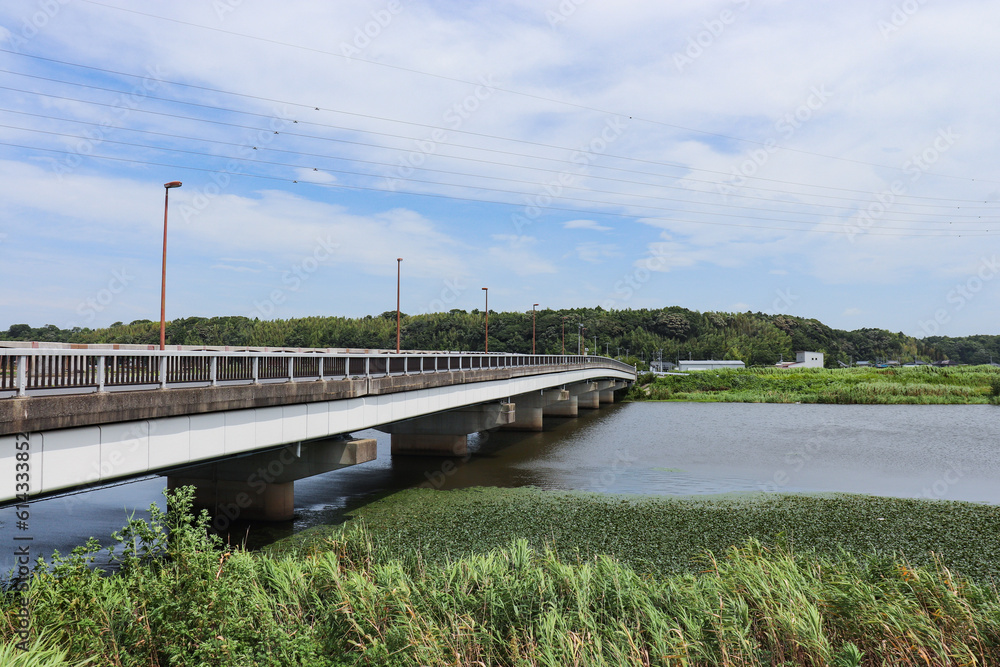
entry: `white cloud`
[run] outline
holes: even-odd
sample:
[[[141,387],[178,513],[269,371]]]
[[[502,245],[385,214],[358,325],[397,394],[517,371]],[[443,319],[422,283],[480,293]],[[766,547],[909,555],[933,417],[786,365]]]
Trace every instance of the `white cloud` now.
[[[610,231],[614,228],[603,226],[592,220],[580,219],[578,220],[574,220],[563,223],[563,227],[567,229],[585,229],[595,231]]]

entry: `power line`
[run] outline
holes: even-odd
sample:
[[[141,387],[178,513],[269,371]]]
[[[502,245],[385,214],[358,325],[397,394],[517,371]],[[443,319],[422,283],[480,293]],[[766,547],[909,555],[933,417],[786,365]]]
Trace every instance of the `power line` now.
[[[637,217],[647,220],[661,220],[667,222],[766,230],[767,231],[788,231],[810,233],[844,234],[846,226],[838,223],[813,223],[819,225],[837,225],[842,229],[832,230],[774,227],[648,216],[600,211],[592,211],[565,207],[547,206],[537,206],[545,210],[570,212],[577,214],[600,215],[633,219]],[[318,182],[301,179],[293,179],[240,172],[227,174],[231,176],[255,178],[290,183],[298,183],[323,187],[377,192],[509,206],[522,208],[523,204],[501,201],[408,191],[401,192],[365,186]],[[187,165],[180,165],[101,155],[90,154],[82,157],[90,159],[110,160],[128,163],[212,173],[219,173],[218,170]],[[865,235],[916,237],[990,236],[990,230],[974,230],[970,233],[961,233],[915,234],[911,233],[903,234],[884,233],[865,230]],[[80,156],[80,154],[69,151],[29,146],[7,142],[0,142],[1,145],[29,150]]]
[[[101,142],[132,147],[194,155],[215,159],[254,163],[365,177],[378,177],[383,175],[322,167],[311,164],[295,164],[197,151],[101,138]],[[655,206],[633,202],[627,203],[569,197],[558,195],[554,199],[612,206],[634,207],[662,211],[693,213],[754,220],[772,220],[776,222],[797,222],[789,219],[703,211]],[[521,191],[403,177],[398,177],[393,180],[447,187],[454,187],[528,196],[533,194]],[[679,201],[705,206],[724,207],[752,211],[771,212],[789,215],[826,216],[830,214],[807,212],[800,212],[685,200]],[[65,133],[1,124],[0,127],[42,134],[86,140],[90,137]],[[678,201],[668,198],[583,188],[570,188],[566,188],[640,199],[664,199],[668,201]],[[954,220],[901,220],[893,218],[880,218],[881,222],[922,223],[951,224]],[[202,141],[235,145],[228,142],[214,142],[210,140]],[[981,216],[963,216],[976,218],[981,220]],[[962,220],[968,224],[975,220]],[[1000,222],[996,220],[983,222]]]
[[[554,158],[453,143],[445,143],[450,146],[491,153],[569,164],[576,164],[569,160]],[[222,121],[142,109],[132,109],[138,112],[199,122],[203,122],[259,131],[268,131],[260,128]],[[278,132],[273,133],[291,136],[371,147],[383,150],[403,150],[365,142],[286,131]],[[0,89],[82,103],[116,108],[116,105],[71,97],[21,89],[0,85]],[[766,181],[806,187],[827,189],[876,196],[876,193],[864,190],[858,190],[828,186],[819,186],[758,177],[747,177]],[[413,137],[323,124],[306,121],[300,123],[354,132],[372,134],[407,140],[418,140]],[[184,104],[207,108],[214,110],[271,119],[269,115],[224,108],[189,102],[152,98],[173,103]],[[854,202],[854,199],[843,198],[826,195],[762,188],[757,190],[776,192],[792,196],[819,197],[848,200]],[[979,200],[968,200],[941,198],[912,195],[894,195],[898,198],[910,198],[926,200],[966,203],[986,203]],[[522,168],[537,169],[533,167],[508,164],[468,157],[440,154],[440,157]],[[666,175],[600,165],[589,165],[589,167],[656,177],[662,177]],[[77,83],[69,83],[73,85],[124,94],[125,92]],[[702,191],[650,183],[641,184],[656,187],[668,187],[694,192]],[[718,186],[717,182],[682,177],[682,180],[712,184]],[[696,171],[706,171],[722,174],[726,172],[692,169]],[[743,195],[734,195],[770,201],[765,198],[750,197]],[[785,202],[802,206],[802,202]],[[668,163],[652,163],[670,167]],[[920,204],[906,204],[912,206],[923,206]],[[293,120],[292,124],[297,124],[301,121]],[[943,207],[945,205],[925,205]],[[827,206],[822,204],[814,204],[818,206]],[[981,207],[991,209],[995,207]]]
[[[494,89],[510,94],[609,115],[628,116],[630,119],[683,131],[765,147],[773,146],[769,143],[669,123],[621,112],[616,112],[577,103],[560,100],[518,90],[495,86]],[[346,55],[296,44],[218,28],[124,8],[92,0],[79,0],[88,4],[197,28],[307,51],[343,59],[347,59]],[[371,65],[469,85],[478,86],[482,83],[392,64],[375,61],[357,57],[351,59]],[[781,146],[773,145],[777,149],[834,160],[901,171],[901,167],[851,159]],[[978,179],[931,172],[924,172],[930,175],[959,180],[973,181]],[[979,180],[985,182],[998,182]]]

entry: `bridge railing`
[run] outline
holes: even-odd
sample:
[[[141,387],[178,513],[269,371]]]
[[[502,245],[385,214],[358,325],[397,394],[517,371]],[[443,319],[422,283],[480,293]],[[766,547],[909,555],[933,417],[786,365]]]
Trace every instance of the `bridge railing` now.
[[[0,397],[202,386],[308,381],[528,367],[555,366],[569,370],[596,366],[633,373],[635,367],[613,359],[595,356],[555,355],[530,355],[498,353],[333,354],[324,352],[244,352],[80,349],[30,349],[0,348]]]

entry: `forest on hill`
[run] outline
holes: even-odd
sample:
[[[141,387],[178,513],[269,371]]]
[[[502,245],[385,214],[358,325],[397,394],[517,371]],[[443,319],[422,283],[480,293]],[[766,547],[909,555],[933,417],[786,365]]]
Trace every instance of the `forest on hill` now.
[[[642,361],[655,360],[661,354],[664,361],[690,358],[743,360],[747,365],[771,365],[782,359],[793,359],[796,350],[823,351],[828,368],[861,360],[937,361],[945,359],[968,364],[981,364],[1000,359],[1000,336],[934,337],[919,339],[904,334],[871,328],[848,331],[834,329],[815,319],[759,313],[701,312],[680,308],[606,310],[601,307],[557,310],[548,309],[536,311],[536,349],[539,354],[561,352],[576,353],[579,344],[589,351]],[[190,317],[166,323],[167,344],[296,347],[335,347],[394,349],[396,340],[396,312],[388,311],[380,315],[355,318],[317,316],[285,320],[257,320],[240,316]],[[457,310],[448,312],[401,316],[401,348],[413,350],[479,351],[484,349],[484,312]],[[159,322],[139,320],[126,324],[119,322],[107,328],[62,330],[52,325],[36,328],[18,323],[0,333],[0,340],[87,343],[158,344]],[[489,312],[490,352],[532,352],[532,312]]]

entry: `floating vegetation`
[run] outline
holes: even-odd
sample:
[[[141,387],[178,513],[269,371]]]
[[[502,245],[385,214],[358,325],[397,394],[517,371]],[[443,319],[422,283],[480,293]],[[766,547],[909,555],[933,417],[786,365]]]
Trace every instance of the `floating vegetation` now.
[[[523,489],[472,489],[461,491],[414,490],[391,496],[360,510],[355,521],[284,544],[265,553],[250,553],[219,544],[190,513],[191,494],[184,489],[169,497],[167,514],[153,512],[148,526],[133,521],[121,534],[118,573],[108,576],[90,567],[96,542],[35,572],[28,594],[34,631],[45,638],[39,649],[51,652],[23,665],[213,665],[336,666],[359,665],[931,665],[1000,663],[1000,596],[989,580],[996,574],[996,554],[984,546],[1000,525],[1000,508],[972,504],[842,496],[717,497],[704,500],[613,497]],[[21,601],[11,592],[1,595],[0,656],[10,656]]]

